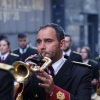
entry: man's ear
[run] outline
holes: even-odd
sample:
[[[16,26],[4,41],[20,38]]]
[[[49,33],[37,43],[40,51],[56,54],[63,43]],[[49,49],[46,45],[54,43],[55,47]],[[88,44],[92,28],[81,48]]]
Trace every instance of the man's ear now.
[[[71,40],[70,47],[72,47],[73,43]]]
[[[60,46],[61,50],[64,50],[66,43],[65,39],[64,39],[60,41]]]
[[[9,51],[11,51],[11,47],[9,45]]]

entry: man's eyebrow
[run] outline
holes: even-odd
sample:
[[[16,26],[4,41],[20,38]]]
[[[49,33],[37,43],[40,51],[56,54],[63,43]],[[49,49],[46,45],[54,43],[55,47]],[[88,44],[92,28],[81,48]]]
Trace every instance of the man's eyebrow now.
[[[44,38],[44,40],[52,40],[54,39],[48,38]],[[37,39],[37,41],[41,40],[42,39]]]
[[[38,39],[35,41],[40,41],[40,39]]]
[[[52,40],[54,39],[48,38],[43,39],[46,40]]]

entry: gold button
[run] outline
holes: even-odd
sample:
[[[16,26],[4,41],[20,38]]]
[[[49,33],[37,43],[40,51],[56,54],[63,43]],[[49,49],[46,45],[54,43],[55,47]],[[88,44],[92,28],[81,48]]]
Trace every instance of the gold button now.
[[[63,92],[59,91],[56,95],[57,95],[57,99],[60,100],[64,100],[65,98],[65,94]]]

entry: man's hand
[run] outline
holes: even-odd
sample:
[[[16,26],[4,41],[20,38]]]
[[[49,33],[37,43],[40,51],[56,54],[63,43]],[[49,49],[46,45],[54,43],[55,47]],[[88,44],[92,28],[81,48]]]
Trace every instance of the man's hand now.
[[[37,75],[37,78],[41,80],[42,82],[43,80],[43,83],[39,83],[39,86],[44,87],[46,92],[49,94],[52,94],[54,89],[54,84],[52,76],[46,73],[45,71],[41,70],[40,71]],[[28,57],[25,61],[26,62],[30,59],[34,58],[36,55],[37,54],[33,55],[32,55]],[[31,68],[30,69],[31,71]]]
[[[26,62],[30,59],[34,58],[37,54],[33,54],[35,55],[32,55],[25,59],[25,63]]]
[[[97,85],[98,81],[97,79],[93,79],[91,82],[92,85]]]
[[[39,74],[37,74],[37,78],[43,81],[43,83],[39,83],[39,86],[44,87],[46,92],[49,94],[52,94],[54,90],[54,84],[52,76],[46,73],[46,72],[42,70],[41,69]]]
[[[16,82],[14,82],[14,96],[15,96],[17,91],[20,86],[20,84]]]

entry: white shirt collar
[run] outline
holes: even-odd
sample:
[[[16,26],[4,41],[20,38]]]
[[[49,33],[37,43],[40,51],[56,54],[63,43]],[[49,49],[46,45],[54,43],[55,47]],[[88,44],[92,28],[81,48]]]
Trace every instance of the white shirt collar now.
[[[89,60],[88,58],[85,62],[82,63],[87,64],[88,64]]]
[[[70,56],[71,52],[71,50],[70,48],[67,52],[63,52],[63,55],[67,54],[67,56]]]
[[[3,55],[1,53],[1,59],[5,60],[9,54],[9,52],[7,52],[7,53]]]
[[[65,62],[66,60],[62,55],[62,58],[58,60],[58,61],[53,64],[52,65],[52,66],[54,70],[54,74],[56,75]]]
[[[26,45],[28,46],[24,49],[20,48],[19,49],[20,54],[26,53],[26,52],[29,47],[29,45]]]

